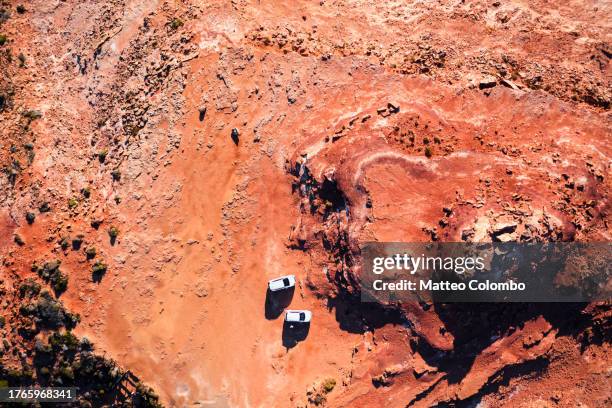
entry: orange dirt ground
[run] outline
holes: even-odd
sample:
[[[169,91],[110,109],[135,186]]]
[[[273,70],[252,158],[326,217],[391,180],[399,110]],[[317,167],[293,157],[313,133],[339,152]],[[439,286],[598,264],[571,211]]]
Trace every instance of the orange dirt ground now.
[[[26,13],[17,13],[15,1],[1,2],[9,15],[0,26],[7,39],[1,48],[0,164],[5,170],[0,181],[0,283],[7,289],[32,276],[31,265],[58,258],[70,283],[60,298],[67,309],[82,316],[74,332],[155,389],[165,406],[258,407],[433,407],[601,407],[611,404],[610,304],[571,305],[406,305],[390,310],[358,302],[358,244],[368,241],[460,241],[467,231],[470,240],[487,241],[493,224],[510,220],[520,225],[512,240],[609,241],[611,139],[610,2],[606,1],[256,1],[36,1],[25,3]],[[314,311],[308,337],[296,343],[287,335],[281,319],[266,312],[266,281],[291,272],[298,280],[290,308]],[[83,234],[83,248],[96,246],[96,258],[88,260],[82,250],[63,249],[60,240]],[[101,280],[92,278],[92,264],[99,259],[109,266]],[[14,344],[22,340],[6,326],[0,333]],[[0,361],[8,367],[20,360],[8,352]],[[327,378],[337,382],[330,393],[321,390]],[[6,317],[19,307],[2,300]],[[120,230],[115,243],[110,243],[108,229]],[[30,226],[24,216],[29,210],[37,214]],[[234,127],[240,132],[237,145],[229,135]],[[39,214],[41,203],[48,202],[52,211]],[[80,191],[89,186],[90,198]]]

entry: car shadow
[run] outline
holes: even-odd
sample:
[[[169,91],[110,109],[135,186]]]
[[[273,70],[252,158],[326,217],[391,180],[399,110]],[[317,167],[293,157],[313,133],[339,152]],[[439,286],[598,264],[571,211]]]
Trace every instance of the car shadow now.
[[[271,320],[278,318],[282,313],[285,308],[290,304],[293,297],[295,290],[295,286],[287,289],[279,291],[273,292],[268,288],[266,293],[265,308],[265,315],[266,319]]]
[[[282,337],[283,346],[288,349],[295,347],[299,342],[305,340],[308,335],[310,328],[310,322],[306,323],[302,323],[288,322],[284,321]]]

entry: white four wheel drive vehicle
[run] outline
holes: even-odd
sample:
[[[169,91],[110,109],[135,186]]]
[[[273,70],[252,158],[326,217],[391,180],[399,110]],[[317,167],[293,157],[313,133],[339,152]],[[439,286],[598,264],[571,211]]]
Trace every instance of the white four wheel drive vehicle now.
[[[268,287],[270,291],[278,291],[290,288],[295,286],[295,275],[288,275],[286,276],[280,277],[269,281]]]
[[[306,323],[311,321],[312,313],[307,310],[287,310],[285,316],[285,321],[288,322],[302,323]]]

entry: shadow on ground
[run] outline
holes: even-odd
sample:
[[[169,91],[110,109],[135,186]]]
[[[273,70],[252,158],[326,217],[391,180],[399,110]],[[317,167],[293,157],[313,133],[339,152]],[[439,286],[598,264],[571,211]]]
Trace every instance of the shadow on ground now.
[[[295,287],[291,287],[291,288],[279,291],[272,292],[268,289],[266,293],[265,308],[265,315],[266,319],[271,320],[278,318],[282,313],[285,308],[291,303],[295,289]]]
[[[288,349],[295,347],[299,342],[305,340],[308,335],[310,328],[310,322],[306,323],[284,322],[283,329],[282,338],[283,346]]]
[[[355,334],[360,334],[380,328],[388,324],[399,325],[407,325],[407,320],[403,316],[400,310],[392,308],[385,308],[376,303],[369,303],[361,302],[359,297],[352,295],[345,295],[341,294],[336,297],[327,299],[327,307],[329,311],[335,310],[335,319],[339,324],[340,329]]]

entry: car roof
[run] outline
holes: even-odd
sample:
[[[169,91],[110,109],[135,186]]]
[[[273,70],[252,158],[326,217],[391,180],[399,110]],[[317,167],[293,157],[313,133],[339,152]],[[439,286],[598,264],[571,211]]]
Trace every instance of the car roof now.
[[[282,279],[289,278],[294,278],[294,275],[286,275],[284,276],[278,277],[270,280],[270,282],[284,280]]]

